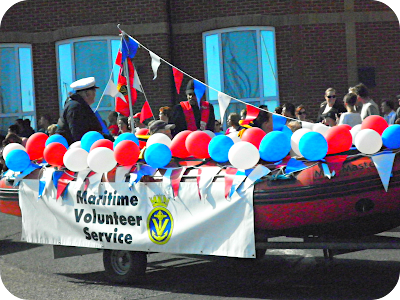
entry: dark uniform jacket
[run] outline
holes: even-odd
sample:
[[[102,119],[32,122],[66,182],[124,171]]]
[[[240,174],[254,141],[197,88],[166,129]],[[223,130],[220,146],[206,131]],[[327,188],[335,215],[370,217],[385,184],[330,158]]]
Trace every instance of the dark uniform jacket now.
[[[340,114],[346,112],[348,112],[347,111],[343,104],[339,103],[336,101],[333,106],[332,108],[334,112]],[[323,116],[322,115],[327,105],[327,102],[325,101],[321,104],[316,121],[317,123],[322,122],[323,118]]]
[[[91,108],[84,100],[80,95],[74,93],[67,101],[61,116],[58,121],[58,128],[56,133],[60,134],[65,137],[69,144],[81,140],[82,136],[86,133],[90,131],[95,131],[102,132],[102,127],[95,114]]]

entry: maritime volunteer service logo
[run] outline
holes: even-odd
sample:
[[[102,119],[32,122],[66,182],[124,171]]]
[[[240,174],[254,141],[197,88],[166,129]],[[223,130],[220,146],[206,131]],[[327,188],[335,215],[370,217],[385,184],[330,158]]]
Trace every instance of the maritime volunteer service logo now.
[[[167,207],[170,200],[164,195],[155,195],[154,197],[150,198],[153,208],[148,217],[147,222],[147,229],[150,240],[156,244],[162,245],[167,243],[171,237],[173,229],[174,222],[171,214],[168,210]]]

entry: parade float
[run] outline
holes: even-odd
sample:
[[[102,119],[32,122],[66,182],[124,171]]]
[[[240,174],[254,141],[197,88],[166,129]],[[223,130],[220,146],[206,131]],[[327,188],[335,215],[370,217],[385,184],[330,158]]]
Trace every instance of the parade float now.
[[[2,151],[8,170],[0,179],[0,212],[22,217],[22,240],[31,243],[55,245],[55,248],[104,250],[104,266],[111,279],[118,282],[130,282],[146,271],[147,253],[158,252],[252,258],[263,256],[267,248],[278,247],[268,240],[282,236],[307,240],[313,237],[317,243],[293,246],[319,249],[346,248],[340,241],[344,238],[358,239],[400,226],[400,163],[398,155],[400,147],[400,125],[389,126],[381,116],[371,116],[355,127],[341,125],[333,127],[301,121],[302,128],[293,132],[286,125],[286,118],[271,113],[274,131],[267,133],[256,127],[245,130],[243,134],[217,135],[208,131],[182,131],[172,139],[160,133],[144,137],[129,133],[120,134],[112,143],[97,132],[87,132],[80,141],[69,145],[61,135],[56,134],[49,137],[43,133],[34,133],[27,141],[26,146],[14,143],[7,145]],[[399,243],[388,243],[383,247],[398,248]],[[374,244],[378,248],[384,244]],[[364,244],[359,248],[369,247]]]

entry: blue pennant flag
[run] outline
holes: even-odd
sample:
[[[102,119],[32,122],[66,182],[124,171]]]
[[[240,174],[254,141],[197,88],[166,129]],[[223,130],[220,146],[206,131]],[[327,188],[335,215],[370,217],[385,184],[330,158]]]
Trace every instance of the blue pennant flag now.
[[[200,108],[200,101],[204,94],[206,89],[206,86],[202,83],[196,80],[194,80],[194,91],[197,98],[198,105]]]
[[[308,167],[301,161],[299,161],[293,158],[292,158],[288,161],[285,172],[287,174],[301,170]]]
[[[96,111],[95,114],[100,123],[102,127],[102,132],[107,135],[111,134],[110,133],[107,127],[104,123],[98,111]]]
[[[128,39],[123,38],[122,41],[121,53],[122,55],[122,63],[125,62],[126,58],[128,57],[132,59],[136,54],[138,47],[138,43],[135,41],[130,37],[126,38]]]
[[[52,180],[55,187],[57,190],[58,185],[58,181],[61,177],[63,175],[64,171],[55,171],[52,175]]]
[[[272,114],[273,122],[273,130],[276,131],[281,131],[285,125],[287,120],[286,118],[280,115],[274,114]]]

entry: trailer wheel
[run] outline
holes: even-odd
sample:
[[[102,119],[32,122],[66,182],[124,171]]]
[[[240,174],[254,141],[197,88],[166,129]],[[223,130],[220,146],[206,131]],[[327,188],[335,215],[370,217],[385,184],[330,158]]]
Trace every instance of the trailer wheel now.
[[[147,266],[147,256],[145,252],[128,251],[120,250],[104,250],[103,255],[103,262],[107,277],[113,282],[120,283],[134,283],[142,281],[144,277]]]

